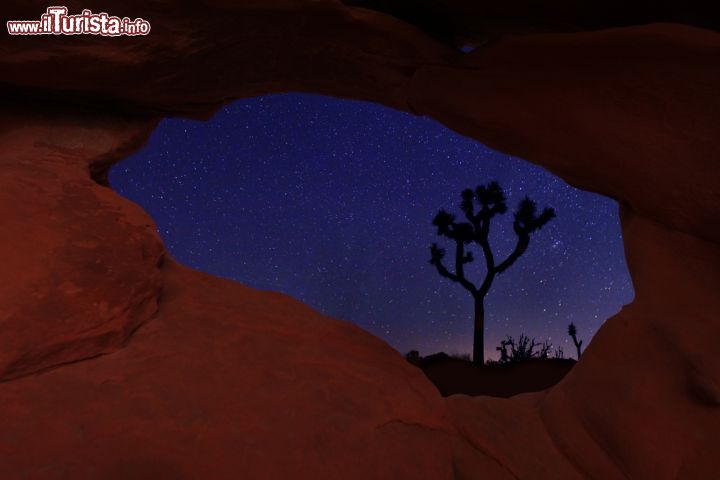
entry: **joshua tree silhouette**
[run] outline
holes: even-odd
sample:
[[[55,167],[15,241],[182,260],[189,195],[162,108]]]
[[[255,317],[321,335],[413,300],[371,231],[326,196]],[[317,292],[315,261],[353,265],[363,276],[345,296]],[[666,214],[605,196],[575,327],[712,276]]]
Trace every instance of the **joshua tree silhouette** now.
[[[450,272],[442,263],[446,251],[434,243],[431,247],[431,264],[435,266],[440,275],[464,287],[474,298],[474,330],[473,363],[484,364],[484,300],[497,275],[507,270],[528,248],[531,234],[541,228],[556,216],[553,208],[545,208],[538,216],[536,203],[526,197],[521,201],[517,210],[514,214],[513,228],[518,238],[513,252],[503,261],[496,263],[489,241],[490,222],[496,215],[505,213],[507,209],[505,194],[497,182],[493,181],[487,185],[478,186],[475,190],[467,189],[462,192],[460,207],[468,222],[456,222],[455,216],[443,210],[439,211],[433,221],[439,235],[449,238],[455,242],[455,273]],[[472,252],[465,249],[472,243],[479,245],[485,258],[486,270],[485,277],[479,287],[466,278],[464,266],[474,260]],[[476,201],[479,207],[477,211],[475,205]]]
[[[577,331],[576,326],[572,322],[568,327],[568,333],[572,338],[577,351],[577,357],[579,361],[581,354],[581,347],[583,342],[582,340],[578,341],[576,335],[577,335]]]

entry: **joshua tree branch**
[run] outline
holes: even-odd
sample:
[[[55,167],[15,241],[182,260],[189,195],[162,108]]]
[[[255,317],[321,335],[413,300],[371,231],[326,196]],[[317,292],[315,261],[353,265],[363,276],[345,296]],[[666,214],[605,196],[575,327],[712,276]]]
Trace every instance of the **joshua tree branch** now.
[[[487,272],[491,272],[495,269],[495,265],[494,256],[491,249],[489,242],[489,229],[490,219],[485,219],[481,224],[478,236],[476,242],[481,246],[486,263]]]
[[[434,264],[440,275],[451,280],[452,281],[458,283],[459,279],[456,275],[451,273],[441,262],[442,261],[438,261],[434,263]]]
[[[464,243],[460,240],[456,240],[456,248],[455,269],[458,279],[465,279],[464,269],[465,258],[464,247]]]
[[[476,294],[477,289],[473,283],[467,280],[464,276],[460,276],[452,273],[444,266],[440,260],[433,263],[440,275],[462,285],[466,289],[473,294]]]
[[[468,280],[465,276],[464,269],[464,264],[466,260],[463,241],[460,240],[456,240],[456,275],[460,284],[467,290],[473,294],[476,294],[477,289],[473,283]]]
[[[495,267],[494,272],[497,273],[501,273],[508,269],[509,267],[513,265],[516,260],[526,251],[529,244],[529,235],[525,234],[520,234],[514,250],[505,260]]]

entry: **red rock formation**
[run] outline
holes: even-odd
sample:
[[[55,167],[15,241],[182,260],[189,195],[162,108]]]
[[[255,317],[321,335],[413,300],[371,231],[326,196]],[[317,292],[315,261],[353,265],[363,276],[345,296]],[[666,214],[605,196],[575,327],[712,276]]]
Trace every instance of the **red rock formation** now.
[[[716,242],[720,240],[720,223],[707,221],[720,210],[720,170],[716,164],[720,154],[720,143],[716,140],[720,116],[720,95],[716,92],[720,79],[720,36],[713,32],[674,25],[654,25],[632,29],[619,29],[570,35],[556,34],[515,37],[468,55],[452,65],[421,68],[413,79],[410,103],[417,112],[430,115],[455,129],[494,148],[537,162],[580,188],[603,193],[624,202],[636,212],[667,225]]]
[[[713,343],[720,335],[720,255],[718,154],[720,42],[716,33],[670,25],[562,35],[512,37],[465,57],[398,20],[368,10],[352,9],[333,1],[275,0],[258,5],[220,0],[196,3],[127,1],[68,3],[72,12],[82,7],[151,20],[153,31],[150,37],[130,39],[82,37],[0,37],[0,82],[6,100],[0,118],[0,260],[5,273],[0,284],[0,468],[1,478],[479,478],[706,478],[717,470],[720,393],[720,361]],[[104,171],[143,143],[161,113],[205,116],[231,97],[297,89],[371,100],[429,115],[496,148],[544,165],[578,186],[615,197],[623,204],[623,233],[637,300],[602,327],[571,374],[550,391],[507,399],[456,397],[443,399],[421,373],[380,340],[350,324],[326,318],[284,295],[257,291],[167,262],[151,221],[141,209],[101,185]],[[3,4],[3,19],[37,18],[47,5],[35,0]]]
[[[158,265],[164,252],[150,218],[136,205],[121,199],[109,189],[98,185],[90,178],[88,164],[116,160],[141,144],[154,126],[154,121],[132,121],[86,114],[45,115],[7,108],[0,119],[0,143],[2,147],[0,186],[0,215],[1,221],[0,252],[4,275],[0,288],[0,379],[7,380],[57,365],[114,351],[125,343],[133,332],[156,312],[161,283]]]
[[[343,8],[337,1],[275,0],[242,3],[234,0],[214,0],[202,6],[193,2],[130,0],[114,2],[92,0],[65,2],[71,14],[87,7],[95,12],[106,11],[114,15],[148,19],[153,27],[148,37],[47,36],[29,37],[0,36],[0,81],[14,94],[56,99],[62,98],[106,108],[207,117],[229,99],[290,90],[321,92],[325,94],[377,101],[396,108],[407,109],[406,96],[411,78],[418,65],[441,63],[460,56],[458,52],[434,41],[415,28],[393,18],[367,10]],[[25,0],[12,7],[3,5],[3,19],[38,19],[48,6],[44,0]]]

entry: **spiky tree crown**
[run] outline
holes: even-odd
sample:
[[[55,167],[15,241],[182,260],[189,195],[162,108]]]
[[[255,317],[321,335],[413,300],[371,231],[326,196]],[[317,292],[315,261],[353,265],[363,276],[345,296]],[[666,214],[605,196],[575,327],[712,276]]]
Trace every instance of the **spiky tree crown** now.
[[[451,232],[451,227],[455,220],[455,216],[449,213],[442,208],[436,215],[433,220],[433,225],[437,226],[437,231],[438,235],[443,235],[448,237]]]
[[[568,335],[570,336],[574,336],[577,334],[577,330],[575,325],[573,324],[575,323],[571,323],[568,327]]]
[[[444,210],[440,210],[433,220],[433,224],[437,227],[437,231],[438,235],[442,235],[452,239],[459,240],[466,244],[472,242],[474,237],[474,229],[473,225],[467,222],[455,223],[455,216],[449,213]]]
[[[443,209],[439,210],[433,220],[433,225],[437,227],[437,234],[454,240],[463,244],[469,244],[475,242],[485,246],[484,254],[489,247],[487,241],[489,223],[495,215],[506,213],[508,209],[505,194],[497,181],[493,181],[486,185],[479,185],[474,190],[466,189],[461,192],[461,200],[460,207],[468,222],[456,222],[456,216]],[[495,271],[489,274],[501,273],[506,270],[524,251],[529,241],[530,234],[541,228],[556,216],[553,208],[545,208],[538,216],[536,203],[525,196],[514,215],[513,229],[519,238],[518,249],[505,261],[495,265]],[[436,264],[442,261],[446,252],[434,244],[431,248],[431,264]],[[471,252],[463,252],[462,263],[468,263],[473,261],[473,256]]]
[[[521,202],[514,216],[514,230],[518,235],[529,234],[541,228],[556,216],[554,209],[550,208],[545,208],[540,215],[537,215],[537,204],[526,196]]]
[[[505,195],[502,189],[495,180],[486,186],[481,185],[476,188],[475,194],[476,198],[483,208],[486,211],[492,214],[503,214],[507,211],[507,207]]]
[[[434,265],[435,264],[441,262],[445,255],[445,249],[440,248],[436,243],[433,243],[430,248],[431,250],[431,258],[430,263]]]
[[[476,222],[482,218],[487,220],[497,214],[504,214],[507,210],[506,198],[503,191],[497,182],[494,181],[486,186],[482,185],[476,187],[475,191],[468,189],[464,190],[461,194],[461,200],[460,208],[470,220]],[[475,211],[475,200],[479,204],[480,210],[476,215]]]

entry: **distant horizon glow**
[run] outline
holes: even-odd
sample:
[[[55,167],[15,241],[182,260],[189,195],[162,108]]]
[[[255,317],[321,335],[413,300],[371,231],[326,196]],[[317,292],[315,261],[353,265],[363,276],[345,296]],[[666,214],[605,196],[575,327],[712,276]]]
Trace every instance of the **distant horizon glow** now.
[[[239,100],[227,106],[208,122],[174,119],[163,120],[144,149],[112,168],[109,181],[115,190],[144,207],[152,215],[171,255],[185,265],[258,288],[285,292],[329,316],[351,321],[382,338],[403,354],[416,349],[423,355],[439,352],[468,353],[472,352],[472,299],[465,289],[441,277],[429,263],[429,244],[436,242],[452,253],[447,239],[437,236],[431,220],[441,207],[460,217],[460,190],[497,180],[507,193],[509,211],[493,220],[491,238],[496,257],[503,258],[513,249],[512,212],[526,194],[541,207],[552,206],[559,216],[532,237],[528,251],[506,272],[498,277],[486,300],[486,358],[497,358],[496,345],[508,334],[516,338],[522,333],[560,346],[567,357],[575,357],[575,349],[567,333],[567,325],[574,321],[585,348],[601,324],[633,299],[633,289],[624,258],[617,203],[605,197],[575,189],[542,168],[492,150],[433,121],[373,104],[305,94],[283,94]],[[482,278],[482,253],[475,247],[476,262],[470,265],[468,277]]]

